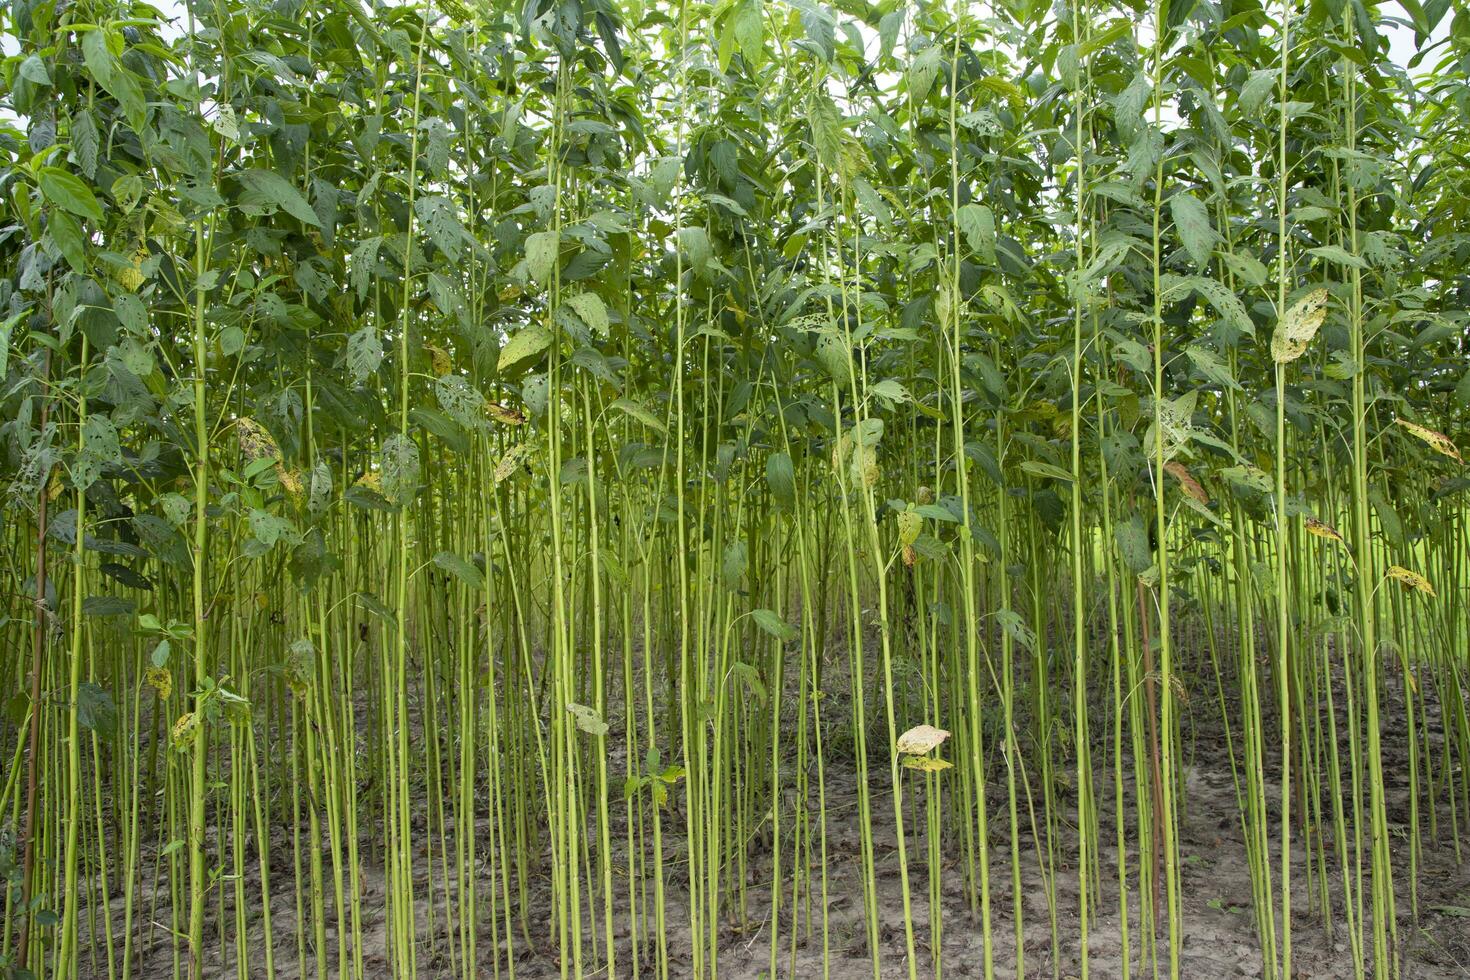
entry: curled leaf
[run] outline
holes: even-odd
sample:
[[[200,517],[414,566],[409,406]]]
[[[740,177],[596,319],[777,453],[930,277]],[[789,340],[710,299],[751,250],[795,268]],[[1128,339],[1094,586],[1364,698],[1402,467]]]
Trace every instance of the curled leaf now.
[[[1334,527],[1314,517],[1306,517],[1305,522],[1306,530],[1312,535],[1339,543],[1344,543],[1344,538]]]
[[[485,401],[483,405],[483,410],[491,419],[502,424],[515,426],[524,424],[527,420],[525,414],[519,410],[493,401]]]
[[[1437,452],[1463,464],[1464,460],[1452,440],[1444,434],[1421,425],[1399,418],[1396,423],[1424,442]]]
[[[1397,565],[1391,565],[1387,571],[1388,576],[1408,587],[1433,597],[1437,595],[1430,582],[1418,573]]]

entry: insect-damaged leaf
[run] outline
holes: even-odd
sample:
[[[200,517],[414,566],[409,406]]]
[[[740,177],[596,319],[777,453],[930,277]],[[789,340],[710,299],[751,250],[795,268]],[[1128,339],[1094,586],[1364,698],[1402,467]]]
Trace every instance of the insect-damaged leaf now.
[[[527,273],[532,280],[543,285],[549,282],[556,267],[560,246],[560,236],[556,230],[533,233],[527,237],[525,247],[525,257]]]
[[[1271,345],[1273,359],[1278,363],[1285,363],[1296,360],[1304,353],[1324,321],[1329,294],[1325,288],[1318,288],[1311,291],[1290,308],[1278,321]]]
[[[376,328],[371,325],[366,325],[349,335],[347,346],[347,365],[349,373],[355,383],[360,384],[379,368],[384,357],[382,343]]]
[[[539,324],[532,324],[523,328],[507,340],[505,346],[501,348],[496,370],[503,375],[518,373],[531,365],[538,356],[550,346],[552,339],[551,331]]]
[[[240,201],[241,205],[254,206],[270,205],[285,211],[305,224],[315,227],[320,227],[320,220],[299,189],[284,177],[274,171],[259,169],[249,169],[235,175],[243,189]]]
[[[567,712],[571,713],[578,729],[593,736],[602,736],[608,733],[609,727],[598,712],[594,708],[569,701],[566,705]]]
[[[896,740],[896,749],[899,754],[917,756],[927,754],[942,745],[952,734],[948,731],[925,724],[921,724],[904,731]]]

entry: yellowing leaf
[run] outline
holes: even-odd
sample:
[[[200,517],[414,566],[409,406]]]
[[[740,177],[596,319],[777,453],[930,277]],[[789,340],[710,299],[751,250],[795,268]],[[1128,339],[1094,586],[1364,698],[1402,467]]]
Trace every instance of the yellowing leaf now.
[[[424,349],[430,354],[433,372],[436,377],[440,377],[450,374],[452,370],[452,362],[449,354],[439,346],[425,345]]]
[[[534,324],[524,328],[509,338],[499,353],[497,369],[502,375],[527,367],[535,358],[549,347],[552,339],[551,334],[544,326]]]
[[[1463,464],[1464,461],[1459,451],[1450,438],[1442,433],[1400,418],[1395,421],[1410,433],[1426,443],[1434,450]]]
[[[938,772],[952,768],[952,763],[944,759],[932,757],[918,757],[910,756],[904,758],[903,765],[907,768],[927,772]]]
[[[572,714],[578,728],[585,733],[597,736],[605,735],[610,728],[594,708],[581,704],[569,702],[566,706],[567,711]]]
[[[1415,572],[1398,565],[1391,565],[1387,572],[1388,576],[1408,587],[1434,597],[1436,593],[1429,581],[1421,575]]]
[[[907,548],[915,542],[921,533],[923,522],[923,518],[918,514],[912,511],[904,511],[896,514],[900,543]]]
[[[898,738],[896,747],[899,754],[914,756],[924,755],[934,750],[950,737],[951,732],[925,724],[921,724],[906,731]]]
[[[239,419],[235,425],[242,455],[250,462],[265,458],[281,459],[281,453],[274,439],[262,425],[250,418],[246,417]]]
[[[1334,541],[1338,543],[1344,543],[1344,538],[1335,528],[1314,517],[1306,517],[1305,522],[1306,530],[1312,535]]]
[[[1300,357],[1305,351],[1324,321],[1329,294],[1325,288],[1319,288],[1309,293],[1295,304],[1279,319],[1271,344],[1272,356],[1277,363],[1287,363]]]
[[[505,453],[497,463],[493,475],[494,481],[497,485],[514,474],[517,469],[531,456],[531,449],[527,444],[522,443],[514,446]]]

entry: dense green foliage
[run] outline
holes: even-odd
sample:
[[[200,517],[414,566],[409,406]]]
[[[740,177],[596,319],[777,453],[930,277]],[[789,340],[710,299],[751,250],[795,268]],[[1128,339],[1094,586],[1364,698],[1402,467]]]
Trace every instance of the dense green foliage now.
[[[3,965],[42,976],[509,975],[714,976],[731,942],[765,944],[770,975],[798,975],[798,947],[830,970],[829,880],[840,825],[853,835],[871,974],[938,975],[945,940],[979,934],[972,975],[1089,971],[1091,944],[1106,941],[1114,972],[1177,976],[1190,923],[1180,883],[1196,738],[1218,739],[1229,760],[1264,976],[1293,978],[1292,937],[1333,931],[1355,976],[1397,976],[1420,918],[1416,876],[1425,848],[1461,848],[1470,816],[1470,488],[1459,454],[1470,419],[1466,149],[1470,133],[1470,16],[1439,0],[1402,4],[1421,47],[1413,78],[1389,59],[1378,6],[1365,0],[994,3],[528,0],[521,4],[200,1],[164,16],[144,3],[10,1],[0,129],[0,479],[4,482]],[[1040,868],[1051,945],[1025,943],[1022,866]],[[958,879],[972,917],[944,916],[943,886]],[[855,792],[855,811],[827,799],[840,772]],[[1406,786],[1388,776],[1388,750],[1407,752]]]

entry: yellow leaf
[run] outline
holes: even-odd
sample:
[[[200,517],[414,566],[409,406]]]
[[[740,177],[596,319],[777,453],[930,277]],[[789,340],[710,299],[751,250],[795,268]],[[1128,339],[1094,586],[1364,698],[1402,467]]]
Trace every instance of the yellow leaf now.
[[[280,483],[292,496],[299,497],[303,492],[303,483],[298,473],[286,469],[282,464],[278,463],[275,468],[275,472]]]
[[[1421,575],[1415,572],[1398,565],[1391,565],[1387,572],[1388,576],[1398,581],[1406,586],[1434,597],[1436,593],[1429,581]]]
[[[922,529],[923,519],[920,515],[912,511],[904,511],[896,514],[900,543],[906,547],[911,546],[918,538]]]
[[[932,757],[906,757],[903,761],[904,766],[911,769],[928,772],[938,772],[952,768],[952,764],[946,760]]]
[[[158,697],[165,700],[170,696],[172,681],[170,672],[165,668],[153,666],[149,666],[146,671],[146,680],[148,684],[155,688]]]
[[[1463,464],[1464,460],[1451,439],[1442,433],[1400,418],[1395,422],[1423,441],[1436,451]]]
[[[175,748],[182,749],[188,747],[197,736],[199,729],[198,716],[193,712],[187,712],[180,716],[173,726],[171,735]]]

